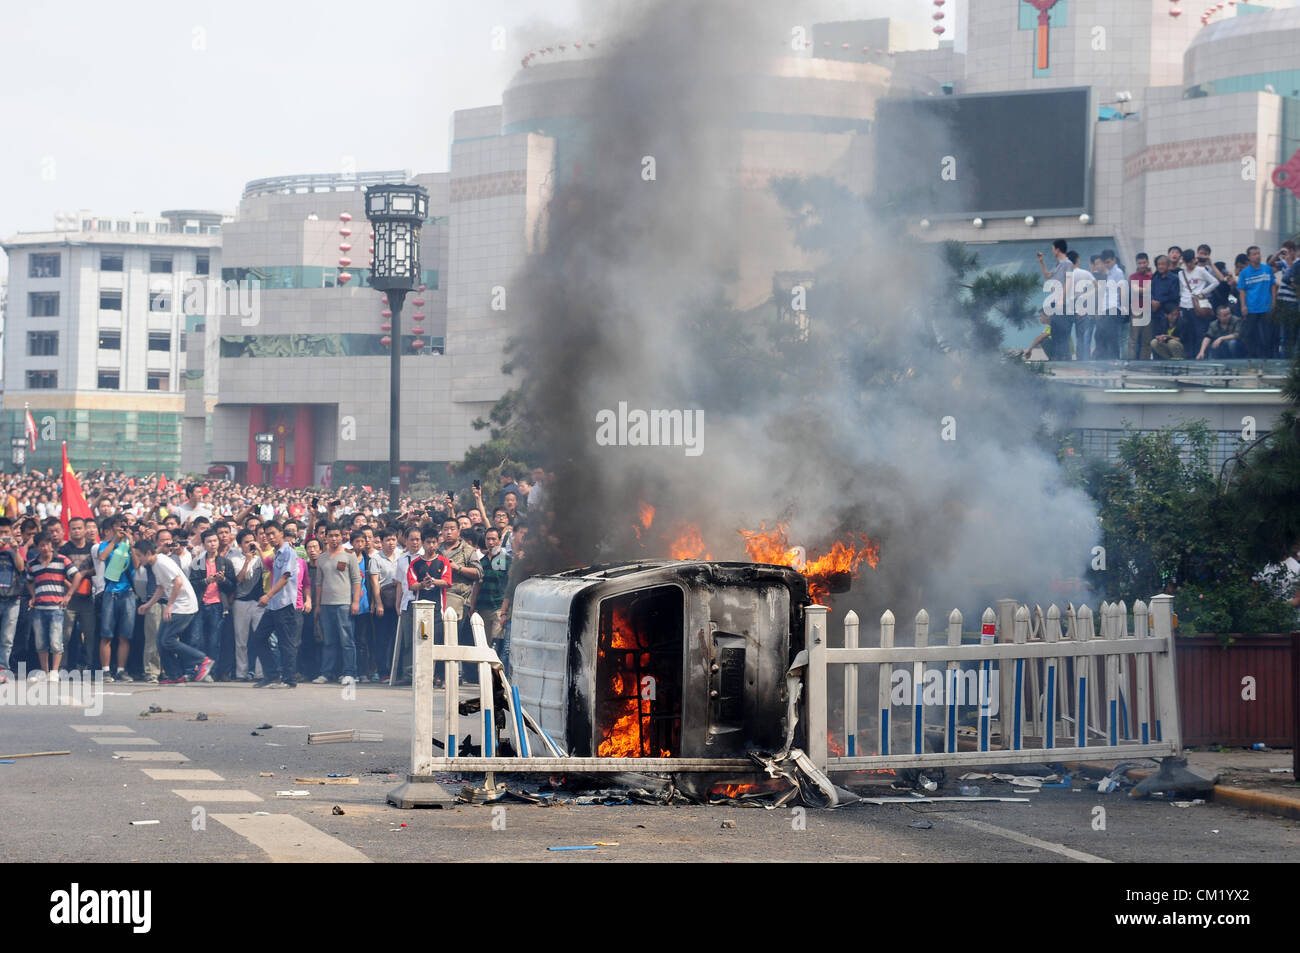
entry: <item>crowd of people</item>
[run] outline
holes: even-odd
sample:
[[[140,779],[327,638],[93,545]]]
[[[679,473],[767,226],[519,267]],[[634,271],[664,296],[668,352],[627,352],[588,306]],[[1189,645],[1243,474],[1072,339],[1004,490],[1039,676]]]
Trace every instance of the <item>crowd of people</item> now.
[[[530,523],[546,525],[546,474],[537,468],[528,475],[504,474],[496,491],[475,484],[469,491],[402,500],[400,513],[389,513],[386,497],[359,486],[326,491],[328,495],[215,481],[177,485],[162,477],[130,478],[96,470],[80,479],[92,516],[63,514],[61,485],[55,473],[0,474],[5,491],[0,527],[0,682],[27,668],[29,680],[57,681],[71,672],[126,682],[248,681],[265,688],[293,688],[301,682],[353,684],[364,681],[410,684],[413,603],[433,600],[439,611],[435,638],[441,640],[442,611],[454,607],[461,621],[456,639],[472,645],[471,614],[479,613],[491,644],[508,665],[510,608],[515,586],[528,573],[526,552]]]
[[[1088,268],[1064,239],[1054,241],[1050,261],[1042,252],[1037,255],[1042,274],[1057,292],[1039,315],[1046,328],[1023,354],[1030,359],[1040,345],[1048,360],[1225,360],[1293,358],[1300,326],[1297,296],[1300,274],[1296,241],[1288,240],[1265,259],[1258,245],[1236,255],[1232,267],[1214,259],[1210,245],[1181,248],[1175,244],[1153,261],[1147,252],[1137,254],[1135,270],[1127,276],[1112,248],[1091,257]]]

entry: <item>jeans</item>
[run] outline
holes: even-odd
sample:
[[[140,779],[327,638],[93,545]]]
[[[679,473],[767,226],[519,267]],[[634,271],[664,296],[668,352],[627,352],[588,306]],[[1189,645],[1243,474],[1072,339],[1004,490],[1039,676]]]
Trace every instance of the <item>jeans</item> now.
[[[385,609],[382,616],[373,616],[375,637],[373,643],[375,650],[373,654],[377,672],[383,678],[387,679],[391,673],[398,621],[397,609]]]
[[[251,657],[261,662],[265,678],[270,681],[282,680],[290,684],[296,684],[301,617],[293,605],[282,608],[266,610],[251,637],[248,647]],[[276,646],[271,645],[272,636],[276,639]]]
[[[194,627],[199,630],[199,643],[197,647],[208,657],[216,662],[220,655],[221,625],[224,612],[222,604],[219,602],[210,604],[201,604],[199,614],[199,625]]]
[[[1244,347],[1240,339],[1233,339],[1221,343],[1216,347],[1212,345],[1207,348],[1206,357],[1210,360],[1239,360],[1245,357]]]
[[[1097,319],[1092,316],[1080,316],[1075,319],[1076,359],[1082,361],[1090,360],[1095,342],[1095,336],[1097,328]]]
[[[43,607],[37,606],[32,615],[32,628],[36,652],[48,652],[52,654],[62,654],[64,646],[63,641],[63,610],[61,606]]]
[[[161,658],[158,648],[158,638],[162,621],[162,607],[161,603],[156,603],[146,611],[144,618],[144,639],[142,659],[142,668],[146,677],[157,677],[161,675]]]
[[[0,598],[0,669],[9,669],[10,656],[13,649],[20,610],[20,598]]]
[[[99,639],[110,640],[115,636],[130,643],[134,632],[137,602],[134,590],[128,589],[118,592],[105,591],[102,599],[99,632]]]
[[[184,638],[190,631],[198,613],[181,614],[173,613],[170,621],[163,622],[158,638],[163,665],[169,677],[176,677],[182,673],[186,667],[195,668],[203,662],[206,656],[203,652],[187,643]]]
[[[1256,359],[1264,357],[1262,334],[1265,314],[1245,312],[1243,316],[1242,329],[1242,338],[1246,357]]]
[[[324,636],[324,645],[321,669],[321,674],[328,678],[333,678],[340,663],[340,651],[342,655],[340,676],[356,678],[356,648],[349,604],[341,605],[322,605],[319,610]]]

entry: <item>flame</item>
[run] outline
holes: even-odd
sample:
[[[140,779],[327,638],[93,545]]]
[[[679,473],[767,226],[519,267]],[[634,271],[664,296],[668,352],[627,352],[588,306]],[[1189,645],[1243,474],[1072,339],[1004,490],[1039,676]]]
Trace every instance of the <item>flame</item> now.
[[[649,663],[649,653],[643,653],[649,647],[631,624],[626,609],[617,606],[613,612],[608,648],[612,652],[616,652],[614,663],[621,669],[609,676],[609,693],[612,697],[606,707],[607,717],[614,717],[613,724],[606,730],[597,750],[598,757],[670,757],[670,751],[659,749],[657,756],[649,746],[651,711],[652,701],[642,696],[634,674],[637,651],[643,651],[642,662]],[[603,659],[607,655],[603,646],[599,653]]]
[[[640,540],[642,536],[642,529],[649,529],[653,522],[655,514],[655,507],[641,500],[638,504],[639,516],[639,525],[634,525],[633,530],[637,539]]]
[[[766,531],[765,524],[761,524],[758,531],[739,531],[745,542],[746,554],[755,562],[787,566],[800,570],[808,579],[810,595],[815,602],[823,602],[830,596],[830,577],[845,574],[856,578],[864,561],[873,569],[878,566],[880,558],[879,544],[864,534],[856,534],[847,541],[836,540],[826,554],[809,561],[801,548],[790,546],[783,523],[771,531]]]
[[[845,749],[828,733],[827,741],[828,747],[828,751],[831,756],[838,757],[843,757],[845,754]]]
[[[712,558],[706,547],[700,530],[697,524],[692,523],[686,526],[674,541],[669,544],[669,552],[672,559],[685,560],[700,559],[707,560]]]
[[[759,790],[759,785],[750,783],[741,783],[739,784],[719,784],[711,788],[709,792],[710,796],[719,796],[729,798],[737,798],[747,794],[754,793]]]

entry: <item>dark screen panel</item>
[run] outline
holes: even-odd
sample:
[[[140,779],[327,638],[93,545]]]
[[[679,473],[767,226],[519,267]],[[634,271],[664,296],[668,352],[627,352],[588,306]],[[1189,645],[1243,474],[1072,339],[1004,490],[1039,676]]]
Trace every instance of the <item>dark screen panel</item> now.
[[[1088,88],[1027,93],[929,97],[916,100],[886,100],[878,104],[876,130],[876,197],[908,214],[949,215],[1013,213],[1030,214],[1083,212],[1087,210],[1092,115]],[[955,180],[943,179],[945,156],[955,159]]]

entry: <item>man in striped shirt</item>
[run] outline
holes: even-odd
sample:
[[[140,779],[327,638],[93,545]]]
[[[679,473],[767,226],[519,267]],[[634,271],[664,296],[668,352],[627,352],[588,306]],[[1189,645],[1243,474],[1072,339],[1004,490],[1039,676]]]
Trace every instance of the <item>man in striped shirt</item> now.
[[[53,538],[47,533],[39,533],[35,539],[36,558],[29,560],[26,571],[30,607],[33,611],[31,625],[41,669],[51,681],[57,681],[64,648],[63,641],[64,610],[72,592],[72,580],[78,572],[69,558],[55,552]],[[31,680],[39,677],[38,673],[32,673]]]

